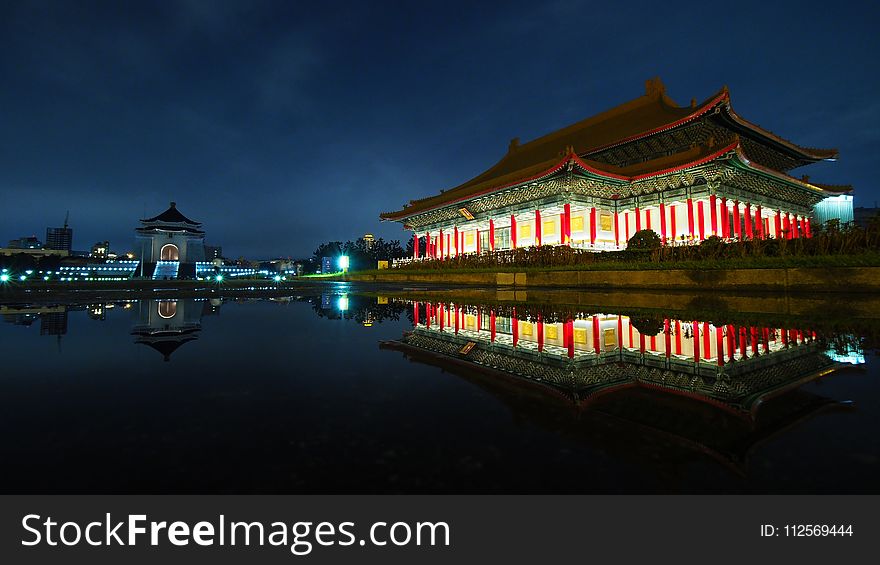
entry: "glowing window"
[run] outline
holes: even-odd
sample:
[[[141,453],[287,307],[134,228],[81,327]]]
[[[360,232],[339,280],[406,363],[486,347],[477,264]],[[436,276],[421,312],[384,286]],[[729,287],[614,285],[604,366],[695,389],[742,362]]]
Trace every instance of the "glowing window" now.
[[[177,312],[177,301],[162,301],[158,303],[158,312],[159,316],[165,319],[169,319],[174,317]]]

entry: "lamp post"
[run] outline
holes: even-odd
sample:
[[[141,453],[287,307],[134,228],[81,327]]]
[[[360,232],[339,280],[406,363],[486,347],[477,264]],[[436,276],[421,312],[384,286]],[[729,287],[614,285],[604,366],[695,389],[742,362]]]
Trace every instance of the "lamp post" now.
[[[349,267],[349,257],[345,255],[339,257],[338,263],[339,267],[343,273],[343,274],[346,273]]]

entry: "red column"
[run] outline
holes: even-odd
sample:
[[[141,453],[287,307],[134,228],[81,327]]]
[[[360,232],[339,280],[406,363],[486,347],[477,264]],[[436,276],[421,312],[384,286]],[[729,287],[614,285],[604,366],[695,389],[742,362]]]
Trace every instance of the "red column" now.
[[[445,324],[445,310],[443,304],[438,304],[437,315],[439,324],[439,328],[441,332],[444,330]]]
[[[804,221],[805,236],[808,238],[812,237],[810,221],[810,218],[805,218]]]
[[[544,329],[542,320],[540,314],[538,314],[537,319],[537,329],[538,351],[543,353],[544,345],[544,333],[543,329]]]
[[[667,317],[664,321],[664,328],[665,350],[665,354],[668,359],[671,355],[671,339],[670,322]]]
[[[593,343],[596,355],[600,354],[599,326],[599,320],[597,315],[594,315],[592,319],[593,331]]]
[[[782,218],[782,225],[785,239],[791,239],[792,237],[790,226],[789,214],[787,212]]]
[[[516,316],[516,312],[515,308],[512,308],[511,317],[512,336],[513,342],[513,347],[517,347],[519,336],[519,332],[518,321]]]
[[[534,245],[539,246],[542,244],[541,239],[541,218],[540,211],[536,209],[535,212],[535,230]]]
[[[573,320],[569,319],[565,323],[565,332],[567,336],[568,357],[573,359],[574,355],[574,351],[573,328]]]
[[[796,221],[797,221],[798,230],[797,235],[798,238],[803,237],[805,232],[804,230],[803,223],[803,217],[799,216]]]
[[[479,255],[481,254],[481,242],[480,231],[476,229],[476,254]]]
[[[564,204],[563,219],[561,230],[562,243],[566,245],[571,245],[571,205],[568,203]]]
[[[693,354],[695,362],[699,364],[701,356],[700,349],[700,335],[699,322],[695,321],[692,323],[693,331]]]
[[[728,353],[730,362],[732,362],[736,359],[734,357],[736,349],[735,330],[733,325],[728,325],[727,328]]]
[[[670,205],[670,215],[671,233],[671,237],[674,241],[677,236],[676,215],[676,210],[674,205]]]
[[[688,223],[688,227],[690,239],[693,239],[695,235],[694,214],[693,203],[691,198],[688,198],[687,201]]]
[[[755,234],[757,238],[761,239],[765,239],[764,227],[762,213],[762,206],[757,204],[755,214],[755,223],[757,232]]]
[[[425,307],[426,316],[425,319],[425,326],[426,328],[430,327],[432,318],[432,305],[430,302],[426,302]]]
[[[734,236],[738,239],[742,239],[742,230],[740,221],[739,208],[739,204],[738,200],[735,200],[733,206],[733,216],[734,232]]]
[[[665,204],[661,202],[659,206],[660,214],[661,241],[665,245],[667,241],[666,223]]]
[[[618,349],[623,350],[623,329],[622,316],[618,314],[618,330],[617,334],[618,340]]]
[[[459,306],[455,304],[453,311],[455,320],[454,321],[454,333],[457,334],[459,333]]]
[[[710,325],[708,322],[704,322],[703,327],[703,340],[704,358],[708,360],[710,357],[710,350],[711,342],[710,329]]]
[[[651,228],[652,230],[652,225],[650,209],[646,209],[645,212],[645,219],[646,229],[650,230]]]
[[[769,328],[765,327],[762,330],[762,341],[763,349],[765,353],[769,353]]]
[[[740,351],[742,359],[748,358],[747,349],[747,344],[746,327],[744,326],[740,328]]]
[[[419,254],[419,238],[418,234],[414,231],[414,254],[413,258],[418,260]]]
[[[490,310],[490,336],[491,342],[494,342],[496,338],[496,315],[494,310]]]
[[[481,308],[477,307],[476,324],[476,331],[479,332],[481,331]]]
[[[641,230],[641,225],[640,210],[638,206],[636,206],[634,211],[635,215],[635,231],[637,232]]]
[[[758,336],[757,327],[750,327],[751,347],[752,347],[753,355],[758,355]]]
[[[495,233],[494,220],[490,219],[489,222],[489,241],[490,251],[494,253],[495,247]]]
[[[631,236],[630,235],[630,226],[629,217],[629,213],[628,211],[624,213],[625,215],[626,242],[627,240],[627,243]]]
[[[720,211],[721,233],[721,238],[727,239],[730,237],[729,230],[729,219],[727,207],[727,201],[726,197],[721,197]]]
[[[753,239],[753,230],[751,212],[751,206],[750,202],[745,203],[745,207],[743,219],[745,227],[745,236],[749,239]]]
[[[712,194],[714,195],[710,195],[709,203],[710,207],[710,211],[711,233],[716,236],[718,235],[718,224],[716,195]]]
[[[705,239],[705,232],[704,209],[704,202],[701,200],[697,202],[698,219],[699,237],[701,241]]]
[[[413,302],[413,325],[414,327],[418,326],[419,320],[419,303],[417,302]]]
[[[456,257],[458,256],[460,251],[459,244],[459,232],[457,226],[454,226],[454,248],[455,250],[454,254]]]
[[[591,245],[595,245],[597,234],[597,230],[596,221],[597,215],[596,208],[592,206],[590,214],[590,235]]]
[[[778,209],[775,214],[775,237],[778,239],[782,237],[782,232],[781,213]]]
[[[439,253],[441,260],[444,259],[444,242],[443,231],[442,228],[439,232],[438,242],[439,244]]]
[[[510,231],[511,245],[513,249],[517,249],[517,229],[515,216],[511,214],[511,224]]]
[[[723,334],[722,327],[716,327],[716,357],[718,366],[724,366],[723,341]]]

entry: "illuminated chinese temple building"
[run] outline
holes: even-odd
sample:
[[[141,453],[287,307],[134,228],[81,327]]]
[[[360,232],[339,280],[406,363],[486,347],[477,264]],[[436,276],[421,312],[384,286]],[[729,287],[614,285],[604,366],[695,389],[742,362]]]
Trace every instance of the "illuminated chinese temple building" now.
[[[820,184],[790,175],[790,170],[819,161],[837,159],[838,150],[808,148],[792,143],[740,117],[733,109],[727,87],[701,103],[680,106],[668,97],[659,78],[647,81],[645,95],[525,144],[513,138],[503,159],[473,179],[428,198],[411,201],[400,210],[379,215],[383,220],[400,222],[414,234],[415,258],[441,259],[466,254],[541,245],[565,245],[592,250],[622,250],[636,230],[654,230],[665,244],[697,243],[713,235],[728,240],[811,237],[814,208],[826,199],[850,193],[853,187]]]

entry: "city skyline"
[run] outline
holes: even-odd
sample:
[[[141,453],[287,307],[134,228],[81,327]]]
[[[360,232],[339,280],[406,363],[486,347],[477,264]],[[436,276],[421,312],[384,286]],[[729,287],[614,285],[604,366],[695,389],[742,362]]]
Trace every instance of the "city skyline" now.
[[[376,10],[358,5],[302,8],[268,3],[180,3],[121,8],[108,4],[5,7],[1,25],[8,44],[0,59],[9,86],[0,95],[0,105],[6,110],[0,188],[15,203],[0,213],[4,241],[59,226],[69,209],[78,250],[107,239],[118,252],[133,246],[137,221],[162,211],[171,199],[204,225],[211,241],[233,257],[309,256],[321,241],[354,239],[366,233],[407,243],[408,235],[396,225],[378,223],[378,213],[397,209],[412,196],[424,197],[464,182],[504,155],[509,139],[519,137],[524,142],[640,95],[645,79],[660,75],[675,102],[702,101],[727,83],[737,110],[770,131],[808,146],[839,148],[840,160],[793,171],[793,175],[809,174],[814,181],[852,183],[857,206],[872,206],[880,194],[869,178],[879,140],[876,62],[868,57],[879,46],[869,20],[854,10],[830,11],[803,3],[762,5],[759,20],[750,15],[759,5],[709,6],[701,11],[635,3],[613,10],[582,3],[482,5],[458,11],[404,5]]]

